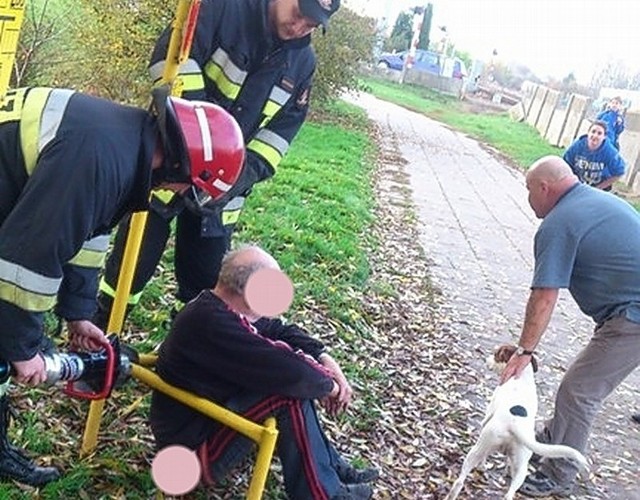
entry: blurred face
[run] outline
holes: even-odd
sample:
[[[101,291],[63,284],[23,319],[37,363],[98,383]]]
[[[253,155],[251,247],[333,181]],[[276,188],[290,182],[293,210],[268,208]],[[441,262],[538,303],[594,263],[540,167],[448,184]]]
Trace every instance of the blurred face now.
[[[609,103],[609,108],[615,111],[619,111],[621,107],[622,104],[620,100],[614,99],[612,99]]]
[[[588,129],[587,139],[587,143],[589,150],[595,150],[599,148],[602,144],[606,136],[606,133],[603,127],[599,125],[593,125]]]
[[[271,0],[269,7],[269,18],[272,30],[280,40],[289,40],[302,38],[310,34],[319,25],[316,21],[303,15],[298,4],[298,0]]]

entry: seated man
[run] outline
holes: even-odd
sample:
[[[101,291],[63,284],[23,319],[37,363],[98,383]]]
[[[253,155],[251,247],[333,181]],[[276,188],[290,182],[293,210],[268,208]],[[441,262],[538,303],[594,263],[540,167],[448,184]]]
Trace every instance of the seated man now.
[[[213,290],[205,290],[178,314],[169,334],[161,347],[156,368],[159,375],[167,382],[211,400],[260,424],[269,416],[276,417],[279,434],[275,449],[282,463],[285,487],[288,497],[295,500],[324,499],[369,499],[373,489],[366,483],[378,478],[377,469],[356,470],[339,456],[322,431],[313,401],[317,399],[331,415],[347,409],[353,392],[338,364],[324,350],[323,344],[295,325],[284,325],[280,320],[264,318],[250,308],[245,297],[246,284],[252,274],[262,269],[280,269],[273,257],[257,247],[244,247],[227,254],[223,259],[218,283]],[[159,392],[154,391],[151,406],[150,423],[158,448],[179,444],[197,451],[203,467],[203,481],[210,484],[220,480],[251,451],[253,442],[226,427]]]

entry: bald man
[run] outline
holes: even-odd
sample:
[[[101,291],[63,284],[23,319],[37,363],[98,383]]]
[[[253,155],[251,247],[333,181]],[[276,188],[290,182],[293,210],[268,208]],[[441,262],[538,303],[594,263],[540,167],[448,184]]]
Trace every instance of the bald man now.
[[[596,324],[592,338],[568,368],[557,391],[553,416],[538,435],[542,441],[570,446],[584,453],[593,421],[603,401],[640,363],[640,216],[628,203],[613,195],[580,183],[562,157],[546,156],[535,162],[530,168],[526,177],[530,205],[541,222],[534,240],[535,269],[517,353],[509,361],[502,375],[502,382],[521,374],[539,343],[550,320],[560,289],[567,288],[582,311],[593,319]],[[527,496],[540,497],[571,494],[578,470],[574,464],[564,459],[542,459],[536,472],[528,476],[519,491]]]
[[[180,312],[160,350],[156,369],[160,376],[170,383],[218,403],[256,422],[262,422],[269,416],[276,417],[279,434],[276,449],[282,464],[285,487],[288,497],[295,500],[322,499],[347,500],[369,499],[373,492],[370,483],[379,476],[375,468],[357,470],[342,459],[323,433],[315,409],[314,400],[318,400],[331,416],[348,408],[353,392],[337,362],[327,353],[323,344],[295,325],[286,325],[278,319],[264,318],[252,308],[253,301],[247,298],[247,284],[256,271],[280,269],[273,257],[258,247],[248,246],[231,252],[224,257],[216,288],[203,292]],[[203,467],[203,483],[208,484],[218,482],[252,450],[252,443],[246,438],[159,392],[153,392],[150,421],[158,448],[173,445],[182,445],[197,451]],[[271,288],[250,293],[272,293]]]

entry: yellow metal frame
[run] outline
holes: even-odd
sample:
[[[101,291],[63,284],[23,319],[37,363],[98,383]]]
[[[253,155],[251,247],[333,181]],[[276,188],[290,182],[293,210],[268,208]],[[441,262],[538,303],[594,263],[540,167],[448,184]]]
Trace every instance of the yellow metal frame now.
[[[258,445],[258,452],[250,484],[247,493],[247,500],[256,500],[261,498],[270,466],[278,434],[274,417],[268,418],[263,425],[259,425],[204,398],[200,397],[176,387],[172,386],[164,381],[154,372],[137,364],[132,364],[132,376],[150,387],[163,393],[248,437]]]

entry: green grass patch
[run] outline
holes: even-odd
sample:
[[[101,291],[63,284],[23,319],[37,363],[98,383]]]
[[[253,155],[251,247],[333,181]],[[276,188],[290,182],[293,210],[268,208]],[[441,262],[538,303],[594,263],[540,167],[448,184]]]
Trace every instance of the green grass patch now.
[[[369,180],[371,164],[369,139],[363,125],[368,121],[360,110],[343,105],[342,109],[348,109],[347,113],[340,113],[340,108],[332,108],[320,115],[324,122],[334,113],[340,114],[342,126],[326,123],[307,123],[304,127],[280,166],[275,179],[255,186],[234,238],[234,242],[259,243],[275,256],[294,284],[296,293],[293,310],[310,297],[327,307],[329,313],[345,321],[350,319],[348,303],[351,290],[361,288],[369,275],[369,269],[364,250],[366,232],[371,220],[372,193]]]
[[[513,161],[521,168],[526,169],[536,159],[549,154],[562,155],[562,150],[549,144],[541,137],[536,129],[522,122],[518,123],[511,120],[506,112],[477,114],[470,112],[465,102],[427,88],[414,85],[402,85],[383,80],[368,78],[363,83],[364,89],[379,98],[427,115],[495,148]]]

